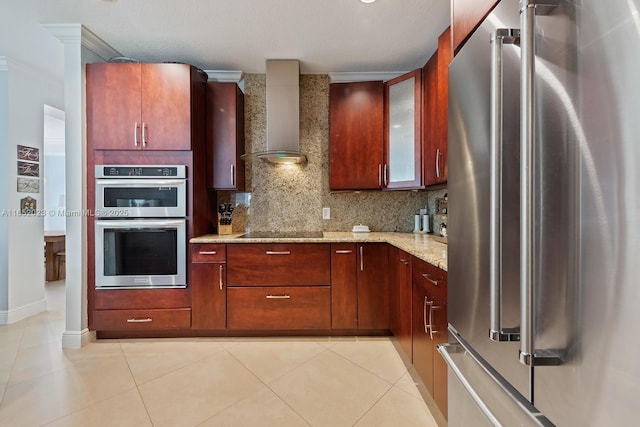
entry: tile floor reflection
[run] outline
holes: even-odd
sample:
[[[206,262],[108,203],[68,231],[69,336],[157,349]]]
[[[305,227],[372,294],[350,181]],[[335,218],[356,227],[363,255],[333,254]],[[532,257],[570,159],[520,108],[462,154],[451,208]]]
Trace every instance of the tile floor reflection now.
[[[61,348],[61,337],[64,330],[64,281],[46,283],[48,311],[11,325],[0,325],[0,426],[235,426],[404,426],[438,426],[391,339],[363,337],[328,338],[211,338],[104,340],[92,343],[79,350]]]

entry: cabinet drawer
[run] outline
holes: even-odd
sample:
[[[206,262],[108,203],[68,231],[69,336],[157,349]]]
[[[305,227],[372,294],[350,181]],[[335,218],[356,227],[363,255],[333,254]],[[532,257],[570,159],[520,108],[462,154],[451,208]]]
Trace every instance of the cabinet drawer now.
[[[330,317],[330,287],[252,287],[250,288],[227,288],[227,325],[229,329],[281,330],[330,329],[331,324]]]
[[[444,271],[424,261],[414,257],[412,266],[413,274],[413,281],[423,286],[430,291],[429,293],[446,301],[447,297],[447,273]]]
[[[228,264],[227,277],[229,286],[289,286],[330,285],[330,244],[289,244],[277,243],[275,244],[232,244],[227,246],[227,260]]]
[[[191,308],[182,308],[180,309],[119,310],[97,310],[93,311],[93,329],[100,331],[144,330],[188,329],[191,327]]]
[[[224,262],[226,258],[226,244],[200,243],[193,243],[189,245],[191,262]]]

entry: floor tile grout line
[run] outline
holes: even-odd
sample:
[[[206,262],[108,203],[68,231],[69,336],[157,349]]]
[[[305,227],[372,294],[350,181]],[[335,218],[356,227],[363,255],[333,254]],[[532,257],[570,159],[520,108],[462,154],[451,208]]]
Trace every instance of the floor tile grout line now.
[[[118,346],[119,346],[123,354],[128,368],[132,378],[135,385],[135,388],[146,412],[148,419],[152,426],[154,425],[153,420],[143,396],[141,392],[140,387],[132,371],[131,366],[124,350],[122,346],[122,342],[118,342]]]
[[[401,379],[404,374],[404,372],[395,382],[391,382],[374,372],[367,368],[357,363],[345,356],[335,351],[331,348],[328,349],[328,350],[347,361],[373,375],[389,384],[393,386],[399,379]],[[409,371],[404,366],[405,372],[405,373]]]
[[[371,406],[366,410],[363,413],[352,425],[352,427],[358,424],[362,418],[374,408],[378,403],[379,402],[393,389],[393,385],[391,385]]]
[[[329,349],[319,344],[323,349],[315,355],[279,376],[271,380],[270,383],[264,381],[232,353],[225,349],[235,359],[250,372],[257,377],[260,382],[268,389],[280,400],[305,422],[311,427],[314,426],[307,419],[294,408],[276,391],[269,384],[276,381],[294,370],[299,368],[320,356],[320,355],[329,350]]]

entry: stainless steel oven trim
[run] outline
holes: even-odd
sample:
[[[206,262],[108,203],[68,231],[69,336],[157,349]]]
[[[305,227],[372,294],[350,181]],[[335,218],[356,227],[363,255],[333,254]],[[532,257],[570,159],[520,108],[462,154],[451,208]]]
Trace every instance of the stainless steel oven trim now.
[[[95,285],[96,289],[143,289],[166,288],[186,288],[186,219],[138,219],[134,220],[95,220]],[[104,259],[102,255],[104,244],[103,231],[108,228],[135,229],[164,228],[176,228],[178,245],[177,250],[177,262],[178,270],[176,275],[124,276],[104,277]],[[143,279],[146,283],[139,283]]]
[[[173,178],[136,178],[126,179],[120,178],[114,179],[110,178],[96,179],[96,217],[104,218],[115,217],[119,218],[154,217],[186,217],[186,180]],[[177,207],[104,207],[104,189],[107,187],[128,188],[145,187],[177,187]]]

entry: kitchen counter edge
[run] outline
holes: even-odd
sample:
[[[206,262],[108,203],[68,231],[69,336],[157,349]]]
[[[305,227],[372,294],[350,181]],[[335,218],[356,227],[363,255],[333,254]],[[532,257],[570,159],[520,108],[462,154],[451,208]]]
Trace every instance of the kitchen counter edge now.
[[[426,234],[387,232],[354,233],[349,232],[323,232],[323,237],[313,238],[242,238],[243,233],[226,235],[209,234],[190,239],[190,243],[221,243],[232,244],[255,243],[354,243],[369,242],[388,243],[406,252],[443,270],[447,271],[447,245],[437,241],[430,235]]]

